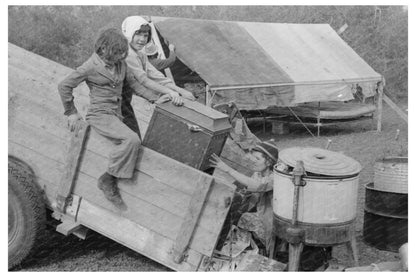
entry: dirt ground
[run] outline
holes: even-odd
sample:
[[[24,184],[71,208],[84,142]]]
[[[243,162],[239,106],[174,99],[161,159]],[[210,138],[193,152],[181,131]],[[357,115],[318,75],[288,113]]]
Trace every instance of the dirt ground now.
[[[367,245],[363,241],[363,224],[365,185],[373,180],[373,167],[376,160],[386,156],[399,155],[402,151],[407,157],[408,139],[408,126],[392,109],[384,104],[382,132],[377,134],[371,122],[350,123],[337,126],[325,127],[321,130],[321,138],[313,137],[302,127],[290,126],[290,135],[272,135],[270,123],[266,124],[266,130],[264,134],[261,122],[252,121],[249,125],[255,134],[262,139],[274,138],[280,149],[299,146],[325,147],[329,138],[333,141],[329,150],[342,152],[360,162],[363,168],[360,179],[356,233],[359,252],[359,265],[366,265],[386,261],[395,261],[399,259],[398,253],[381,251]],[[170,271],[167,268],[119,244],[96,233],[92,232],[86,240],[81,240],[73,236],[65,237],[52,230],[46,230],[44,243],[33,257],[14,269],[18,271]],[[346,266],[352,266],[352,262],[349,257],[345,246],[336,246],[333,251],[333,256],[342,264]],[[401,132],[398,141],[394,140],[398,128]],[[407,109],[407,103],[401,105],[403,109]],[[316,133],[315,129],[311,130]]]

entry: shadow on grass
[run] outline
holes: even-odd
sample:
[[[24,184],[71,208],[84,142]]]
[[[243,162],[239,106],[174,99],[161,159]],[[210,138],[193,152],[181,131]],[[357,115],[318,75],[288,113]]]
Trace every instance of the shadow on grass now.
[[[26,259],[19,265],[15,267],[12,271],[137,271],[169,271],[171,270],[158,263],[110,239],[90,230],[85,240],[80,239],[74,235],[70,235],[66,237],[49,227],[43,237],[43,242],[31,256]],[[140,264],[140,268],[134,266]]]

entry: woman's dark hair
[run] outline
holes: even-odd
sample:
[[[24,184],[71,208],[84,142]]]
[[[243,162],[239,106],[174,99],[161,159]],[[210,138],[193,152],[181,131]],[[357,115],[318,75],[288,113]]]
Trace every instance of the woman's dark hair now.
[[[123,55],[123,59],[127,56],[128,52],[128,42],[122,33],[118,29],[114,28],[110,28],[105,30],[100,33],[95,43],[95,51],[100,57],[105,59],[109,61],[114,61],[115,55]]]
[[[143,24],[141,25],[139,30],[135,30],[137,31],[133,34],[133,36],[141,33],[146,33],[148,34],[148,38],[147,43],[149,43],[150,42],[152,38],[151,37],[151,28],[149,24]]]

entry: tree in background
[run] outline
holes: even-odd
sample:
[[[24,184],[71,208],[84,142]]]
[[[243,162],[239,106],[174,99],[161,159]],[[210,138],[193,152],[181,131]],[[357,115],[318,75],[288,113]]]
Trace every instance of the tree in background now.
[[[340,35],[367,63],[386,78],[386,91],[395,98],[407,98],[408,66],[408,16],[407,9],[402,6],[9,6],[9,41],[28,50],[73,68],[80,65],[91,53],[93,42],[100,29],[111,27],[120,27],[123,19],[130,15],[146,15],[180,17],[219,20],[250,21],[292,23],[328,23],[336,31],[346,23],[348,27]]]

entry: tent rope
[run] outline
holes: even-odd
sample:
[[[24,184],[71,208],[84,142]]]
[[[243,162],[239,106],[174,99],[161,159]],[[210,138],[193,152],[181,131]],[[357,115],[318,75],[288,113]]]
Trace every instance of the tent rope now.
[[[312,137],[316,137],[315,136],[310,130],[303,122],[295,113],[290,107],[288,107],[289,109],[292,113],[297,119],[304,127],[311,135]]]
[[[211,105],[213,100],[217,92],[217,90],[213,90],[212,92],[212,96],[209,98],[207,103],[208,103],[210,107]]]

